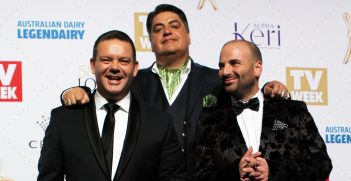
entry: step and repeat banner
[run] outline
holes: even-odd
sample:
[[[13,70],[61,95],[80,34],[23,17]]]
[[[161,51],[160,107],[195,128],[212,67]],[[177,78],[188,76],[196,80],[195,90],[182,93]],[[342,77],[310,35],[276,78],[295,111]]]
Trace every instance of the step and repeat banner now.
[[[95,82],[89,67],[89,60],[92,55],[93,43],[99,35],[109,30],[116,29],[126,32],[134,39],[137,50],[137,57],[143,69],[155,62],[146,29],[146,16],[157,5],[163,3],[173,4],[184,10],[188,18],[192,40],[190,50],[191,57],[198,63],[217,68],[220,49],[224,42],[235,39],[245,39],[256,43],[262,50],[264,66],[261,84],[270,80],[277,80],[287,85],[293,99],[305,101],[325,141],[334,166],[330,177],[330,181],[340,181],[351,180],[351,173],[349,169],[351,145],[351,117],[349,105],[351,97],[351,0],[339,0],[325,1],[313,0],[307,1],[249,0],[245,1],[233,0],[171,0],[167,1],[111,0],[72,0],[50,1],[40,0],[30,1],[26,0],[10,1],[1,1],[0,21],[0,180],[28,181],[35,180],[38,173],[37,165],[45,129],[49,122],[51,109],[60,105],[60,93],[68,87],[84,85],[94,88]]]

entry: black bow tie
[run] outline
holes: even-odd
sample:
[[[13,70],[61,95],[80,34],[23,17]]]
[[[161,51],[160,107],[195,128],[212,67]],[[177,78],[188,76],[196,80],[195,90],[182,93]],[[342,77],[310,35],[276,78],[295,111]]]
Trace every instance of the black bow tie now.
[[[249,101],[250,102],[244,103],[240,101],[234,100],[232,104],[233,110],[236,115],[239,115],[244,109],[248,108],[255,111],[258,111],[259,107],[259,101],[257,97],[254,98],[249,100]]]

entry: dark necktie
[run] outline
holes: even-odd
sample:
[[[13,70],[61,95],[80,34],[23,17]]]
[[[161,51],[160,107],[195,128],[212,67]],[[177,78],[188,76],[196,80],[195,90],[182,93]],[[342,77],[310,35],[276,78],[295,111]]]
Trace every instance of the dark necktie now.
[[[112,169],[113,151],[113,147],[115,120],[114,114],[119,108],[119,106],[113,102],[110,102],[104,105],[104,106],[107,111],[107,115],[106,115],[103,127],[102,136],[102,144],[105,157],[105,160],[107,164],[107,166],[109,170],[110,176],[111,174]]]
[[[239,115],[244,109],[248,108],[255,111],[258,111],[259,107],[259,101],[257,97],[256,97],[252,99],[251,99],[246,103],[244,103],[240,101],[234,100],[232,104],[233,110],[236,115]]]

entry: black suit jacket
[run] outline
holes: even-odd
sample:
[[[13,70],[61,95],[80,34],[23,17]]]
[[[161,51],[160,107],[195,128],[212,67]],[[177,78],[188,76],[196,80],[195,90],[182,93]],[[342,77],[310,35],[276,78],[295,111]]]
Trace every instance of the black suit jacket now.
[[[39,169],[38,181],[50,181],[63,180],[65,175],[67,181],[106,181],[110,180],[104,159],[96,118],[95,101],[91,96],[92,101],[88,104],[81,107],[68,108],[60,107],[52,110],[50,123],[46,131],[38,167]],[[116,174],[113,180],[116,181],[163,180],[185,180],[185,165],[183,161],[184,155],[181,151],[178,140],[172,125],[171,117],[167,113],[159,111],[144,105],[132,96],[128,121],[128,126],[121,156]]]
[[[308,111],[304,102],[288,100],[277,100],[266,98],[264,100],[263,117],[261,138],[259,151],[262,151],[262,156],[268,161],[269,171],[269,180],[274,181],[290,180],[299,181],[311,181],[326,180],[332,169],[332,164],[327,152],[324,142],[320,135],[312,117]],[[196,162],[195,177],[199,180],[220,180],[218,181],[240,180],[239,171],[239,161],[247,150],[245,142],[233,111],[231,105],[230,97],[226,95],[220,98],[219,107],[204,108],[204,112],[201,117],[201,126],[199,126],[199,135],[196,150]]]
[[[192,170],[194,163],[194,155],[196,130],[202,109],[202,99],[204,95],[208,94],[221,83],[218,74],[218,70],[206,67],[195,63],[191,60],[191,70],[186,81],[180,93],[186,96],[177,96],[174,104],[169,105],[166,96],[162,87],[162,84],[158,75],[152,72],[152,65],[148,68],[140,70],[133,87],[133,91],[137,96],[148,104],[169,112],[172,116],[173,120],[173,124],[178,136],[182,149],[184,149],[186,154],[187,171],[189,178],[192,174]],[[172,107],[178,101],[182,101],[181,105],[177,107]]]

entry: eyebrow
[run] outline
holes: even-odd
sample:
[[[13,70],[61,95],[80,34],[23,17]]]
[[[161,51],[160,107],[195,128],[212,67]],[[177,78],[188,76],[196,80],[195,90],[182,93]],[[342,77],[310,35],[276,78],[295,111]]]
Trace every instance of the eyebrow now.
[[[178,23],[181,24],[181,22],[179,20],[175,19],[170,21],[169,20],[168,24]],[[153,28],[157,26],[165,26],[164,23],[157,23],[153,25]]]

